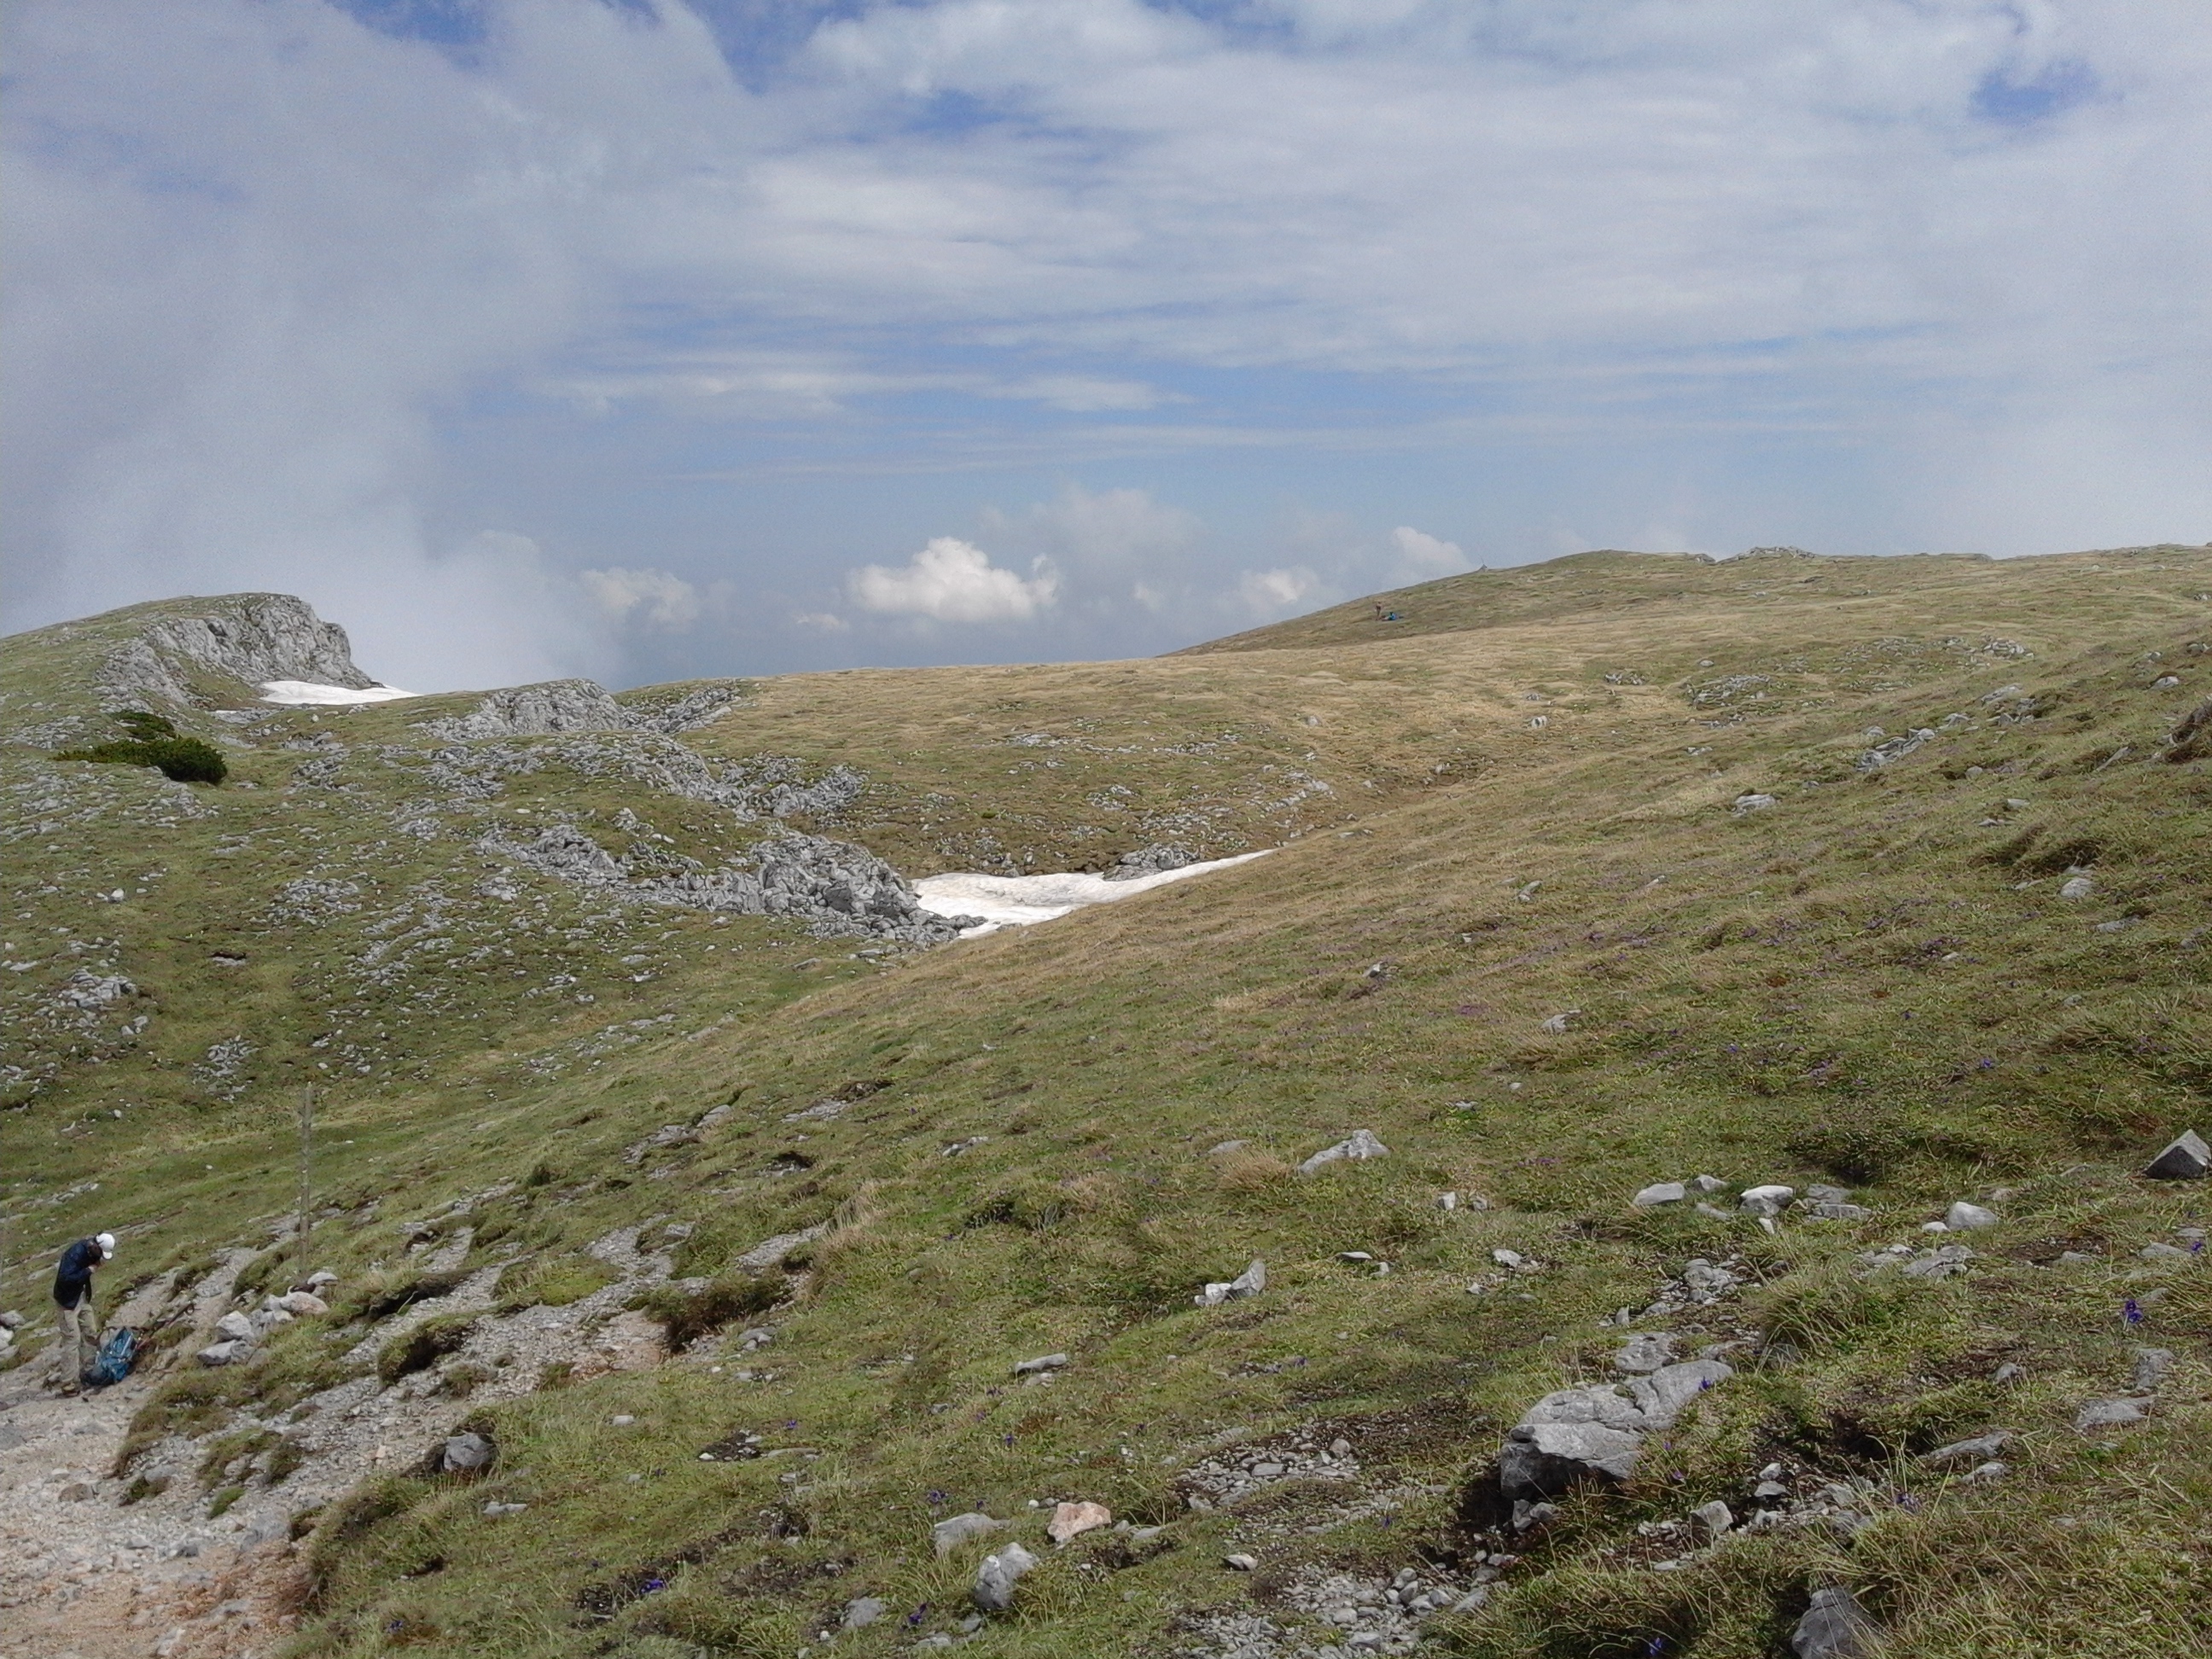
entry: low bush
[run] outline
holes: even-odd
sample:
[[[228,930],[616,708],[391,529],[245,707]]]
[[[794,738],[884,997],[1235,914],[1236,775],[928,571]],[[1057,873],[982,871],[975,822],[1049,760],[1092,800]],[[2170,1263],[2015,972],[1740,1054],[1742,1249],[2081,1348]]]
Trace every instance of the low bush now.
[[[227,775],[227,763],[220,751],[202,739],[179,735],[167,719],[138,711],[125,711],[115,717],[131,734],[130,738],[56,753],[54,759],[137,765],[156,769],[175,781],[220,784]]]

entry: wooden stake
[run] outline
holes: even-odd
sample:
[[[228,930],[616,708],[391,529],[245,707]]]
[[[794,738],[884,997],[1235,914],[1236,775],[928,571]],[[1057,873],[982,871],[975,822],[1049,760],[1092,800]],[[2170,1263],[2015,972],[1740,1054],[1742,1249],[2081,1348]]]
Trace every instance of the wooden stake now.
[[[310,1164],[313,1113],[313,1088],[309,1085],[303,1087],[298,1120],[298,1198],[295,1229],[298,1273],[302,1281],[311,1270],[307,1258],[311,1222]]]

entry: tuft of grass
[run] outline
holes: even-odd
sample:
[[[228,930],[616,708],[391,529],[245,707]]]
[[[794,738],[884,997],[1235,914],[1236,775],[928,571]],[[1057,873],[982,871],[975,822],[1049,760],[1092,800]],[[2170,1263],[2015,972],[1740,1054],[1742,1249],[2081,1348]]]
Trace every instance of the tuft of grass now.
[[[379,1350],[375,1364],[379,1379],[388,1387],[405,1376],[428,1369],[462,1347],[483,1316],[478,1311],[458,1311],[434,1316],[387,1340]]]
[[[498,1279],[497,1308],[505,1314],[535,1305],[563,1306],[577,1302],[615,1282],[620,1274],[607,1264],[580,1252],[539,1256],[507,1268]]]
[[[657,1286],[641,1294],[629,1305],[659,1321],[663,1326],[669,1352],[678,1352],[696,1340],[739,1320],[757,1316],[772,1310],[787,1292],[782,1279],[736,1273],[720,1276],[697,1290],[686,1291],[672,1285]]]

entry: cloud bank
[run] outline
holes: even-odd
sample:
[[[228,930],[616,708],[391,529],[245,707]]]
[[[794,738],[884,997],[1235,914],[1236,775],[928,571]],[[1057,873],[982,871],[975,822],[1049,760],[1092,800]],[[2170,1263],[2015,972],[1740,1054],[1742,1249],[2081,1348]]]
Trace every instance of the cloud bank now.
[[[1592,1],[1260,0],[1232,8],[1104,0],[859,0],[821,6],[540,0],[416,9],[319,0],[28,0],[8,10],[1,441],[10,627],[184,590],[283,586],[349,623],[377,672],[427,686],[580,671],[631,677],[979,648],[1158,649],[1284,605],[1595,543],[2022,551],[2212,534],[2212,345],[2200,275],[2212,259],[2212,15],[2185,0]]]

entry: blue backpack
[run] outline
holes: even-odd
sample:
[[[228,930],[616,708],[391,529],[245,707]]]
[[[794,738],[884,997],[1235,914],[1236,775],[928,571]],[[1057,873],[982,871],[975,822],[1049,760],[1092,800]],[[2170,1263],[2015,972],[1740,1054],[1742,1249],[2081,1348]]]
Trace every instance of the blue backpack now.
[[[126,1327],[114,1330],[102,1345],[92,1364],[85,1372],[83,1382],[89,1386],[103,1388],[120,1382],[131,1373],[138,1350],[138,1340],[135,1330]]]

